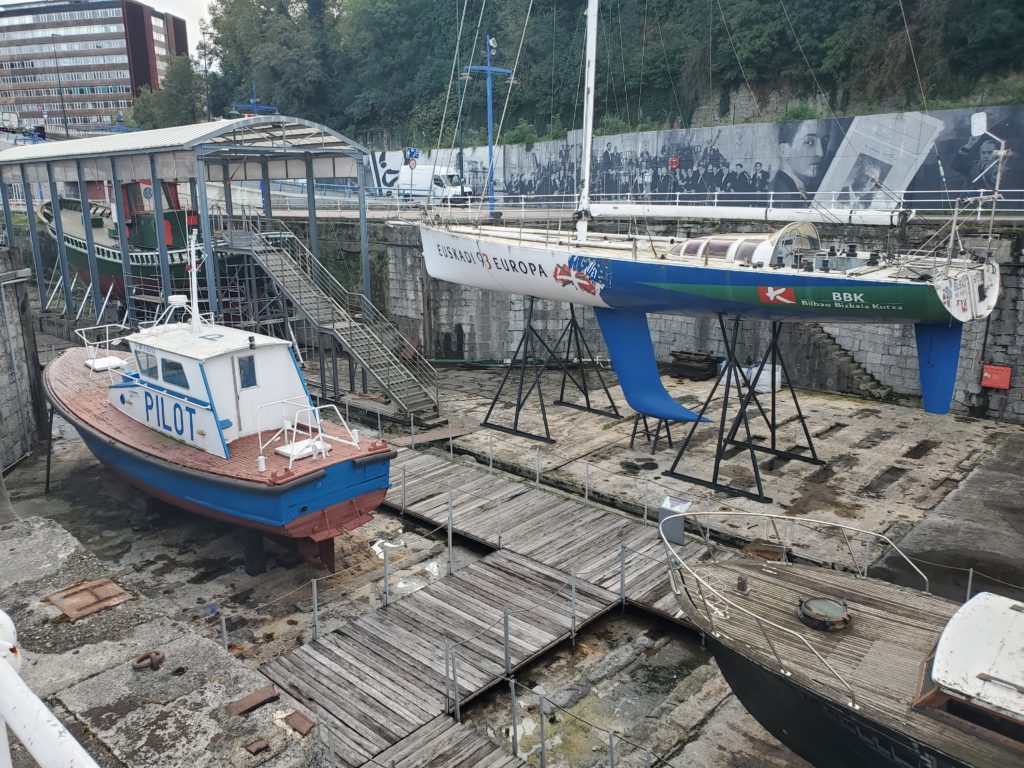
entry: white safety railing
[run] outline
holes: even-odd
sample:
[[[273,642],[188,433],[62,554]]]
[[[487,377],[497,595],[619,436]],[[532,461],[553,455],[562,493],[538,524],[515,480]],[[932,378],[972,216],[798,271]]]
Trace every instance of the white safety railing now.
[[[350,428],[335,405],[310,406],[305,399],[296,397],[257,406],[257,423],[260,446],[260,458],[265,460],[265,450],[280,440],[279,448],[292,447],[288,452],[288,470],[297,458],[318,457],[326,459],[330,450],[328,441],[359,449],[358,431]],[[282,419],[279,427],[265,442],[262,436],[261,409],[281,408]],[[348,438],[325,432],[323,415],[332,412],[341,429],[348,433]],[[274,427],[267,426],[267,432]],[[307,457],[305,450],[311,451]],[[293,415],[288,416],[289,409]]]
[[[668,555],[671,588],[681,608],[698,627],[715,637],[726,632],[733,615],[742,616],[754,623],[765,639],[770,656],[774,659],[781,674],[790,676],[797,665],[787,663],[780,655],[777,644],[771,637],[786,636],[806,649],[828,674],[836,680],[849,695],[849,706],[859,708],[854,688],[825,658],[803,634],[760,615],[731,597],[714,580],[692,568],[676,550],[666,529],[685,530],[688,521],[691,528],[697,528],[705,544],[706,552],[699,560],[717,562],[714,545],[710,537],[708,520],[712,517],[747,520],[761,519],[770,544],[777,546],[782,568],[790,562],[788,553],[793,526],[839,531],[845,541],[853,565],[860,578],[867,578],[871,557],[866,553],[859,561],[852,546],[850,535],[866,537],[868,543],[881,542],[901,557],[924,580],[924,593],[929,592],[929,581],[922,571],[885,535],[832,522],[764,513],[719,512],[713,514],[688,512],[667,517],[660,524],[660,535]],[[702,517],[706,519],[704,526],[699,522]]]
[[[5,612],[0,611],[0,768],[12,768],[12,759],[7,734],[8,727],[37,763],[44,768],[57,765],[63,768],[99,768],[98,765],[58,719],[23,681],[19,674],[23,656],[18,646],[15,624]]]

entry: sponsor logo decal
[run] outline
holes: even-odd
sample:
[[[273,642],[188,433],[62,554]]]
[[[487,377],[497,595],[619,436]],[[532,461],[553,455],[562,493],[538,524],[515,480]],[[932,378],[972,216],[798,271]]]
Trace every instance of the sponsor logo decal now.
[[[796,303],[795,289],[791,288],[786,288],[766,287],[758,286],[757,290],[760,299],[762,303],[784,304],[791,305]]]
[[[582,291],[591,295],[596,295],[598,289],[585,272],[572,270],[568,265],[557,265],[553,272],[553,278],[555,282],[564,287],[570,285],[574,286],[577,290]]]
[[[510,273],[518,275],[547,278],[548,275],[543,265],[523,259],[492,257],[481,251],[472,251],[438,243],[436,249],[439,256],[446,259],[457,261],[484,269]]]

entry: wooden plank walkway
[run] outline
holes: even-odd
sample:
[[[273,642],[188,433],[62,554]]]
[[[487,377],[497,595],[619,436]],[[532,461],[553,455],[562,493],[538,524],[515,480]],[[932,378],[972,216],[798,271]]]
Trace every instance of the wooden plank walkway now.
[[[303,702],[319,716],[336,766],[359,766],[394,747],[399,748],[406,736],[419,740],[419,731],[445,710],[445,647],[448,642],[455,648],[460,699],[465,702],[503,679],[505,674],[503,613],[509,608],[509,655],[514,670],[571,636],[572,625],[572,589],[566,574],[511,551],[498,551],[422,589],[264,665],[261,670],[282,689]],[[616,594],[579,579],[575,591],[575,616],[578,629],[616,605]],[[456,739],[468,755],[479,757],[482,747],[471,747]],[[443,762],[451,766],[476,766],[471,762]],[[402,761],[401,768],[422,763]],[[427,739],[424,749],[434,749]]]
[[[373,761],[364,764],[364,768],[379,768],[394,760],[396,768],[432,768],[436,766],[458,766],[462,768],[512,768],[529,765],[525,761],[509,754],[484,736],[446,715],[441,715],[426,724],[401,742],[377,756]]]
[[[676,619],[679,609],[669,587],[665,552],[656,525],[645,526],[638,520],[591,507],[554,491],[471,464],[455,464],[436,454],[401,450],[391,466],[392,485],[384,505],[401,512],[404,498],[404,512],[434,525],[447,524],[450,487],[453,529],[458,534],[496,549],[514,552],[567,574],[575,569],[578,578],[619,595],[621,587],[622,547],[625,547],[625,601],[667,618]],[[684,558],[697,558],[703,553],[703,544],[695,543],[676,548]]]

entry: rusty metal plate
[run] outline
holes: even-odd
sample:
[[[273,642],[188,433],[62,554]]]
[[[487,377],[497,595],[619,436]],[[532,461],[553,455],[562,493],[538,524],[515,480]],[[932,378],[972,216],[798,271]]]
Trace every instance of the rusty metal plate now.
[[[131,599],[131,595],[107,578],[76,584],[43,598],[56,606],[73,621],[93,614]]]

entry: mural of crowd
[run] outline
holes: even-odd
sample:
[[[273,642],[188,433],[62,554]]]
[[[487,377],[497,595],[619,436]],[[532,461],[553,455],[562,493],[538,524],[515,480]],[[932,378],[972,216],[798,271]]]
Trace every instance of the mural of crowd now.
[[[938,194],[955,195],[959,191],[991,189],[995,186],[997,137],[1019,153],[1024,144],[1024,106],[1003,106],[986,108],[990,135],[973,137],[970,130],[971,109],[898,113],[771,124],[767,123],[646,132],[596,138],[591,159],[591,190],[596,199],[630,197],[653,201],[785,206],[807,206],[815,203],[850,208],[888,208]],[[496,190],[507,199],[573,197],[578,190],[581,149],[578,130],[565,141],[540,142],[529,149],[521,145],[498,146],[495,155]],[[467,181],[476,190],[486,189],[487,147],[466,149],[465,162]],[[1024,167],[1015,154],[1004,167],[1002,189],[1014,198],[1024,186]]]

